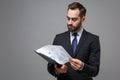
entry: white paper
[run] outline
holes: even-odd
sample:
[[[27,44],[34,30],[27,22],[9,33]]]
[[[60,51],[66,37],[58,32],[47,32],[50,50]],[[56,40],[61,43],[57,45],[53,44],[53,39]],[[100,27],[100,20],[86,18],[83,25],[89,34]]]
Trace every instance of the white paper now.
[[[69,62],[69,60],[71,57],[65,50],[62,46],[52,45],[45,45],[47,46],[43,46],[43,47],[36,50],[36,52],[44,58],[46,59],[47,57],[47,61],[51,60],[53,60],[54,63],[54,61],[57,62],[59,64],[64,64],[68,62]],[[48,60],[48,59],[49,59],[50,60]]]

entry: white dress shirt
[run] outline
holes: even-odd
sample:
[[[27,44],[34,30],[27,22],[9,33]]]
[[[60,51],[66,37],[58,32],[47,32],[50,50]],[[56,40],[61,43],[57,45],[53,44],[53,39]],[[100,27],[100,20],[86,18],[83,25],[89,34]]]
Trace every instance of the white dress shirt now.
[[[78,32],[77,33],[77,44],[78,44],[82,34],[83,30],[83,28],[80,28],[82,29]],[[70,32],[70,40],[72,45],[73,38],[74,40],[74,35],[71,35],[75,32]]]

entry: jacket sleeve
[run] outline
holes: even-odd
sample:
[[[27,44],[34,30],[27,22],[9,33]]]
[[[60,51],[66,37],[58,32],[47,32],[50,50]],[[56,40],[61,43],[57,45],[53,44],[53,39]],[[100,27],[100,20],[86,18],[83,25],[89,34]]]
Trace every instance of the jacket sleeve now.
[[[100,46],[99,37],[98,37],[94,38],[94,39],[90,45],[90,55],[88,61],[88,63],[84,63],[84,66],[82,71],[93,77],[97,76],[98,72],[99,72],[100,60]]]
[[[47,68],[48,72],[52,75],[56,77],[58,76],[55,71],[54,66],[54,64],[50,63],[48,63]]]

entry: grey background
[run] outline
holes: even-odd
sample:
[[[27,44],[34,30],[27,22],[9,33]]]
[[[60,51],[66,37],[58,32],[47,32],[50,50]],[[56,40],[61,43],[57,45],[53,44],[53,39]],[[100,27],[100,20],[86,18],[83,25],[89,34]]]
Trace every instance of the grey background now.
[[[39,56],[33,52],[33,50],[41,47],[48,44],[52,44],[52,42],[56,34],[63,32],[67,30],[66,23],[66,15],[67,5],[72,2],[75,1],[79,1],[87,8],[87,12],[86,21],[84,24],[84,28],[89,31],[100,36],[101,48],[101,62],[100,71],[99,75],[94,79],[97,80],[119,80],[120,74],[120,62],[119,64],[120,58],[120,41],[120,31],[119,33],[120,27],[120,15],[119,17],[120,11],[120,0],[0,0],[0,80],[57,80],[47,72],[47,62]]]

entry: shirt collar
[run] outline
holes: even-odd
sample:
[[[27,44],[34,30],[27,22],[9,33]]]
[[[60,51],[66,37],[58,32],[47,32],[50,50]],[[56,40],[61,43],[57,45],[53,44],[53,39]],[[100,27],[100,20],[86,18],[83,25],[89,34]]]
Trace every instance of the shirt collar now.
[[[82,32],[83,32],[83,28],[81,28],[81,29],[78,33],[77,31],[77,36],[81,36]],[[70,32],[70,36],[73,36],[71,35],[75,32]]]

